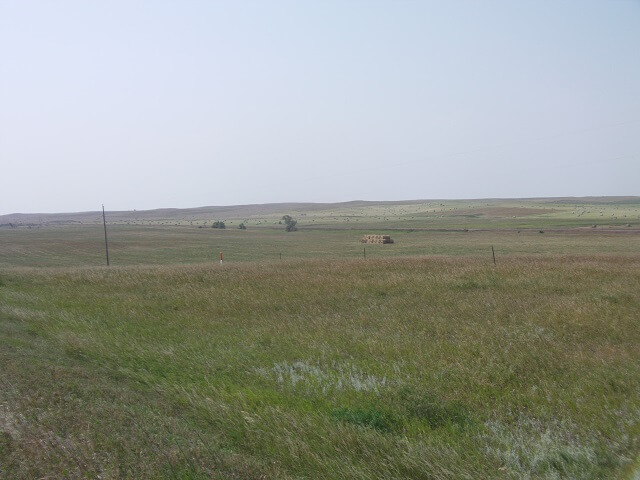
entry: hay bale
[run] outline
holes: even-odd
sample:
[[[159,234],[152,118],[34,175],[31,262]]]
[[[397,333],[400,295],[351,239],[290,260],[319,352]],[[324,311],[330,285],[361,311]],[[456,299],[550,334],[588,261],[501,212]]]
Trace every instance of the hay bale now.
[[[362,237],[360,241],[361,243],[376,244],[389,244],[394,242],[389,235],[371,234],[367,234]]]

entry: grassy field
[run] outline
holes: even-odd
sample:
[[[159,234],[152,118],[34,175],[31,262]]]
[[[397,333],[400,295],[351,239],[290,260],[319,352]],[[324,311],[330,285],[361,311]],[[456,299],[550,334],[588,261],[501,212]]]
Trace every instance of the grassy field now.
[[[55,223],[0,228],[0,478],[268,478],[387,479],[418,478],[635,478],[640,462],[640,238],[631,218],[638,203],[601,201],[600,207],[623,219],[591,228],[593,203],[581,214],[558,200],[514,227],[513,208],[466,218],[469,223],[453,226],[457,209],[443,218],[415,222],[389,217],[388,209],[410,209],[423,204],[350,206],[300,209],[300,231],[286,234],[277,223],[277,208],[247,230],[198,228],[175,213],[172,224],[110,224],[112,268],[104,267],[101,224],[55,217]],[[367,245],[367,259],[358,240],[364,233],[392,233],[394,245]],[[327,215],[345,209],[362,209],[362,229]],[[216,264],[219,249],[225,250],[225,265]],[[491,245],[497,252],[497,266],[492,263]],[[539,210],[542,201],[524,207]]]
[[[242,230],[228,228],[224,230],[174,226],[139,226],[111,225],[109,229],[110,262],[115,266],[133,265],[217,262],[222,249],[227,263],[278,261],[281,253],[283,259],[351,259],[362,258],[366,252],[367,258],[389,258],[422,255],[461,255],[484,256],[490,260],[492,244],[499,260],[505,255],[523,254],[540,255],[578,253],[595,254],[640,255],[640,230],[630,229],[615,232],[605,229],[544,230],[543,234],[536,230],[513,230],[453,231],[417,230],[387,231],[384,227],[372,228],[366,232],[390,233],[395,243],[391,245],[363,245],[359,241],[364,232],[357,230],[317,230],[301,228],[296,232],[287,233],[283,229],[261,228]],[[36,267],[83,266],[105,265],[104,236],[101,225],[87,226],[61,226],[38,229],[0,229],[0,267],[28,266]]]
[[[356,202],[326,205],[292,204],[228,207],[206,207],[199,209],[108,213],[111,260],[114,265],[198,263],[216,260],[222,249],[228,262],[262,262],[283,259],[355,259],[365,255],[359,240],[364,233],[387,233],[393,236],[395,245],[369,245],[366,253],[371,259],[423,255],[487,255],[493,245],[499,256],[517,254],[538,255],[574,253],[636,255],[640,253],[640,197],[566,199],[390,202],[386,203]],[[0,217],[0,267],[23,266],[97,266],[104,263],[104,243],[101,213],[38,215],[10,215]],[[278,222],[285,213],[298,219],[299,231],[287,234]],[[226,230],[205,228],[217,220],[226,221]],[[247,225],[247,231],[236,228],[242,222]]]
[[[640,227],[640,197],[591,197],[585,198],[527,199],[445,200],[422,200],[403,202],[365,202],[361,201],[331,204],[276,204],[221,207],[206,207],[187,209],[164,209],[145,211],[127,211],[107,212],[108,219],[111,224],[135,226],[209,226],[216,220],[225,221],[229,227],[234,228],[242,222],[252,229],[261,228],[278,228],[278,222],[285,213],[294,216],[303,228],[365,229],[382,227],[392,229],[486,229],[507,228],[512,229],[569,228],[598,226],[602,228],[626,228],[630,224],[636,228]],[[102,223],[101,211],[58,214],[16,214],[0,216],[0,227],[21,226],[34,228],[67,225],[96,225]]]

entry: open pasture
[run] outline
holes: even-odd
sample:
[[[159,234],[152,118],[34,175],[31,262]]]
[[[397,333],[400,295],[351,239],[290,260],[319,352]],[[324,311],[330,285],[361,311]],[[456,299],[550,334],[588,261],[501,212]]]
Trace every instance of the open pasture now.
[[[381,227],[407,229],[484,229],[563,228],[590,227],[595,224],[602,228],[640,227],[640,197],[590,197],[586,198],[452,200],[427,200],[384,202],[372,202],[358,201],[329,204],[307,204],[301,203],[206,207],[186,209],[163,209],[144,211],[126,211],[108,212],[108,221],[113,224],[136,226],[209,226],[216,220],[226,221],[228,228],[236,228],[241,222],[252,228],[278,228],[278,222],[284,214],[292,215],[306,228],[364,229]],[[102,224],[101,212],[81,212],[62,214],[16,214],[0,216],[0,227],[21,226],[33,228],[64,225],[83,225]]]
[[[137,224],[115,221],[109,225],[111,268],[104,267],[102,225],[55,219],[59,223],[0,228],[0,478],[190,478],[253,479],[350,478],[354,479],[453,478],[633,478],[640,466],[640,236],[635,226],[613,223],[590,227],[588,214],[558,204],[528,216],[527,227],[507,227],[522,207],[508,206],[509,217],[483,205],[476,229],[453,224],[456,212],[438,220],[427,217],[422,224],[376,215],[391,206],[369,206],[365,227],[355,228],[322,212],[324,227],[307,220],[322,211],[291,212],[301,229],[287,234],[276,220],[287,211],[271,212],[273,222],[249,223],[246,232],[227,223],[227,229],[199,228],[175,217],[172,225]],[[390,233],[393,245],[364,245],[358,242],[363,233]],[[636,203],[605,204],[601,206],[632,216]],[[225,253],[225,265],[216,262],[221,248]],[[497,253],[497,266],[492,263],[491,245]]]
[[[284,204],[138,212],[108,212],[110,249],[112,265],[195,263],[215,261],[221,249],[227,262],[266,261],[285,259],[352,259],[364,256],[363,247],[359,241],[364,233],[390,234],[395,241],[393,245],[370,245],[366,252],[370,259],[422,255],[487,255],[493,244],[498,255],[525,254],[537,255],[573,253],[635,255],[640,253],[640,198],[631,197],[612,200],[607,198],[584,200],[489,200],[477,201],[351,202],[344,204]],[[0,219],[0,266],[97,266],[104,263],[104,240],[100,214],[94,213],[81,214],[31,215],[8,215]],[[287,233],[279,222],[283,214],[290,214],[298,220],[299,231]],[[208,228],[216,220],[226,221],[227,228],[223,230]],[[243,221],[248,230],[236,228]]]
[[[363,258],[365,249],[367,258],[390,258],[421,255],[467,255],[484,256],[489,261],[493,244],[499,261],[506,255],[545,255],[578,253],[595,254],[640,255],[640,230],[630,229],[620,232],[601,229],[549,230],[504,230],[465,231],[407,230],[389,231],[380,226],[365,231],[375,233],[390,233],[395,243],[391,245],[364,245],[359,243],[364,231],[336,229],[306,229],[303,224],[298,232],[287,233],[282,229],[267,228],[242,230],[228,228],[224,230],[178,226],[134,226],[110,225],[109,230],[109,247],[111,264],[115,266],[154,264],[175,264],[217,262],[222,249],[226,263],[279,261],[282,253],[282,259],[321,259],[326,260]],[[101,225],[47,227],[39,229],[0,229],[0,267],[24,266],[39,267],[80,266],[99,266],[105,264],[104,238]]]
[[[265,264],[158,266],[4,270],[0,278],[0,379],[0,477],[11,478],[383,478],[622,478],[631,475],[640,445],[640,361],[638,327],[640,264],[637,257],[575,256],[511,257],[494,268],[478,257],[332,261],[293,261]]]

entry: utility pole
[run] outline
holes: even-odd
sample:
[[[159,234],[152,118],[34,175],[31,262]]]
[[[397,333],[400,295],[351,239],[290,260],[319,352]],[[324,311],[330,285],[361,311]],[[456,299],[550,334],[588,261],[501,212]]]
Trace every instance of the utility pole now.
[[[103,220],[104,230],[105,241],[106,257],[107,266],[109,266],[110,265],[109,258],[108,244],[107,235],[106,218],[105,216],[104,205],[102,205]]]

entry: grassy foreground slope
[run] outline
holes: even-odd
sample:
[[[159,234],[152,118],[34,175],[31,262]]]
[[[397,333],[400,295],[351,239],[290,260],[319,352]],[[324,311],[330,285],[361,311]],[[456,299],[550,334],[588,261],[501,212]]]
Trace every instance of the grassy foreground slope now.
[[[640,258],[636,255],[511,256],[494,267],[479,257],[445,258],[424,257],[333,261],[287,261],[262,264],[143,266],[50,269],[6,268],[0,272],[0,478],[426,478],[625,478],[631,476],[640,446]]]

